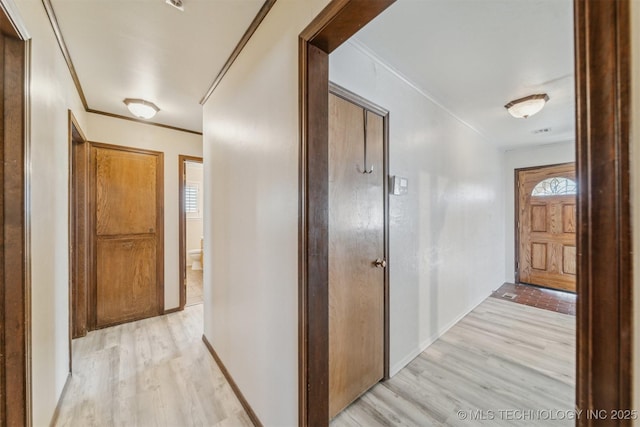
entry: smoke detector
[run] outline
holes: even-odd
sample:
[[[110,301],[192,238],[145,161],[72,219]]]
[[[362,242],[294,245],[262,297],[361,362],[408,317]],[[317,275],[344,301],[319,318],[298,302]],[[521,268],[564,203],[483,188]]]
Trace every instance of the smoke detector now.
[[[181,11],[184,11],[183,0],[166,0],[166,3],[172,6]]]

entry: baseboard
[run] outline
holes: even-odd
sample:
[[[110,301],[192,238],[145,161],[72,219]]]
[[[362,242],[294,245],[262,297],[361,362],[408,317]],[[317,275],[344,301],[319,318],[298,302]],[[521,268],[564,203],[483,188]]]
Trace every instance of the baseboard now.
[[[51,427],[55,426],[58,420],[61,405],[66,395],[72,376],[70,372],[67,377],[66,381],[55,409],[50,423],[50,427]]]
[[[404,357],[390,368],[390,377],[392,377],[411,362],[451,328],[471,312],[489,297],[483,297],[481,300],[473,304],[471,308],[461,314],[442,328],[435,334],[431,336],[419,344],[419,346]]]
[[[174,307],[176,308],[168,309],[163,311],[163,315],[174,313],[183,310],[183,308],[179,307]]]
[[[204,334],[202,340],[225,377],[252,422],[257,427],[263,427],[263,425],[249,404],[232,377],[208,340]]]

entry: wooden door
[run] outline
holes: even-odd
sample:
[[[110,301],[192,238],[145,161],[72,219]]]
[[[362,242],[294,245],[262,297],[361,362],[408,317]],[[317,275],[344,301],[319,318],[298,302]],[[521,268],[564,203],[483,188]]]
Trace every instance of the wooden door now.
[[[163,251],[162,184],[162,153],[100,145],[94,145],[92,149],[92,160],[95,218],[94,254],[95,258],[94,287],[94,326],[100,328],[162,314],[163,303],[163,269],[162,255]]]
[[[329,103],[329,406],[331,418],[384,377],[384,266],[375,266],[375,260],[384,258],[384,186],[383,147],[384,129],[382,117],[331,93]],[[365,118],[366,122],[366,165],[364,158]]]
[[[518,281],[572,292],[576,292],[576,192],[575,165],[571,163],[561,165],[521,170],[517,171],[518,229]]]

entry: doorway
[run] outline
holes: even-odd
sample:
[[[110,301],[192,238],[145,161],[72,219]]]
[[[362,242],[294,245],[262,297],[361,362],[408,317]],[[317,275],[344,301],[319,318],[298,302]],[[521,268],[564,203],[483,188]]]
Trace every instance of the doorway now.
[[[575,179],[575,163],[569,163],[560,165],[544,166],[516,170],[516,262],[517,282],[535,285],[565,291],[576,292],[576,211],[577,187]]]
[[[631,280],[629,178],[629,2],[625,0],[614,2],[593,2],[586,0],[575,0],[574,9],[576,66],[577,172],[580,195],[577,207],[577,288],[579,293],[577,351],[577,408],[581,410],[600,410],[631,409]],[[328,373],[328,255],[329,251],[327,171],[328,117],[328,55],[358,30],[384,11],[394,1],[334,0],[300,34],[300,113],[301,135],[299,323],[300,327],[299,400],[300,425],[327,425],[329,416],[327,383]],[[590,425],[590,420],[581,418],[578,425]],[[630,425],[625,420],[616,425]]]
[[[204,183],[203,168],[203,159],[199,157],[180,155],[179,160],[179,248],[181,285],[180,289],[180,309],[203,302],[203,254],[204,248],[203,233],[203,187]]]
[[[70,250],[71,336],[75,338],[84,336],[90,331],[163,314],[164,303],[164,272],[163,153],[87,141],[70,113],[70,232]]]
[[[69,343],[71,355],[71,340],[77,338],[85,336],[88,331],[88,292],[91,267],[89,216],[88,212],[89,190],[89,164],[90,146],[85,135],[71,111],[69,111],[69,163],[70,167],[69,210],[70,214],[69,233],[69,249],[70,273],[69,278],[70,308],[70,338]],[[70,357],[70,365],[72,362],[72,357]]]

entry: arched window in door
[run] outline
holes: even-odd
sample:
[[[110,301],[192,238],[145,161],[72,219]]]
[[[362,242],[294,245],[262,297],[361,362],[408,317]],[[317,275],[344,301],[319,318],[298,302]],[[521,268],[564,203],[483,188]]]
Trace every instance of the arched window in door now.
[[[531,196],[543,196],[570,195],[575,195],[577,192],[577,185],[575,181],[569,178],[561,177],[551,177],[553,178],[548,178],[541,181],[533,188]]]

